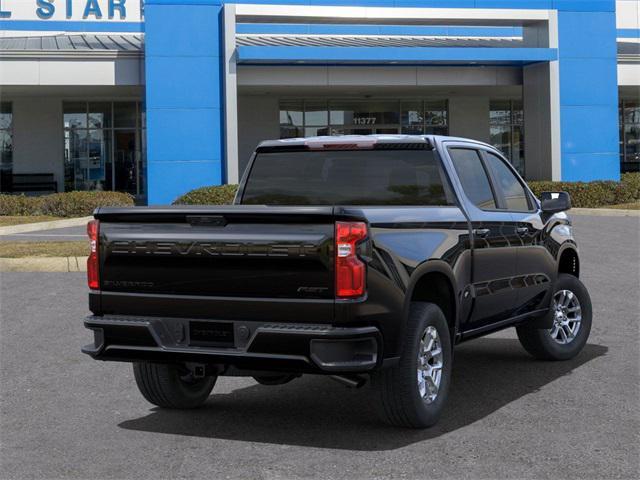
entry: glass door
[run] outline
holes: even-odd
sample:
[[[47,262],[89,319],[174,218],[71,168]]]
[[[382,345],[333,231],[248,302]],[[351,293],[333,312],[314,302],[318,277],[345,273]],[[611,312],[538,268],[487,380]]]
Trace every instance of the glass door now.
[[[140,195],[140,184],[139,180],[140,172],[140,155],[138,145],[139,144],[135,130],[114,130],[114,146],[115,150],[114,167],[115,190],[127,192],[133,195]]]
[[[143,202],[146,190],[146,156],[144,120],[144,110],[139,102],[131,101],[120,101],[116,102],[64,102],[65,168],[65,191],[80,190],[113,190],[127,192],[137,197],[138,201]]]

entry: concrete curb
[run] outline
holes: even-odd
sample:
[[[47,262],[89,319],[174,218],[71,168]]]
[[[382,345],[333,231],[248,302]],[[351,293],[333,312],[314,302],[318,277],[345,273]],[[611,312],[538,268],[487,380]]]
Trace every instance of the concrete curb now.
[[[0,258],[0,272],[81,272],[86,271],[86,261],[87,257],[24,257],[22,258]]]
[[[568,211],[569,216],[573,214],[578,215],[607,216],[625,216],[640,217],[640,210],[617,209],[599,208],[573,208]]]
[[[83,226],[87,224],[93,217],[91,215],[86,217],[74,218],[44,222],[33,223],[16,225],[0,227],[0,236],[7,235],[55,229],[60,228]]]

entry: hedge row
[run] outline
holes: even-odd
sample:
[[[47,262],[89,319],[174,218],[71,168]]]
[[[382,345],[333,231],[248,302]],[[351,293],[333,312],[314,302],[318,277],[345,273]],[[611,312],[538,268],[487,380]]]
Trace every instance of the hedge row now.
[[[0,195],[0,215],[49,215],[63,217],[87,216],[92,214],[94,209],[101,206],[134,206],[134,198],[127,193],[106,191],[96,192],[81,192],[77,191],[36,197],[29,197],[22,195]],[[528,182],[532,190],[537,195],[544,191],[565,191],[569,193],[574,207],[592,208],[610,205],[635,202],[640,200],[640,173],[628,173],[622,175],[621,181],[567,182],[535,181]],[[177,198],[173,203],[181,205],[223,205],[232,204],[238,185],[221,185],[195,189]]]
[[[591,208],[634,202],[640,200],[640,173],[627,173],[622,175],[621,182],[609,181],[574,182],[532,181],[528,183],[533,192],[539,196],[542,191],[565,191],[569,193],[574,207]],[[173,204],[194,205],[220,205],[232,203],[238,185],[224,185],[220,186],[204,187],[188,192],[175,200]]]
[[[532,181],[528,183],[534,194],[538,195],[544,191],[565,191],[570,194],[573,207],[590,208],[602,207],[609,205],[621,204],[634,202],[640,200],[640,173],[627,173],[622,175],[620,182],[612,181],[570,182]]]
[[[123,192],[101,191],[86,192],[82,191],[75,191],[34,197],[22,195],[0,195],[0,215],[48,215],[60,217],[78,217],[91,215],[95,208],[102,206],[134,206],[134,197]]]
[[[229,184],[231,185],[213,186],[203,187],[190,191],[179,197],[172,203],[176,205],[224,205],[233,203],[234,197],[239,185]]]

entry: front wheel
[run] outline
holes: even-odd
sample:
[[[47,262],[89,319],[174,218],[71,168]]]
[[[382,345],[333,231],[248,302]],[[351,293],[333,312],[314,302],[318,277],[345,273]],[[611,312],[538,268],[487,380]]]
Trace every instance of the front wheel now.
[[[553,326],[549,329],[538,329],[530,325],[521,325],[516,328],[520,342],[527,352],[537,358],[547,360],[567,360],[573,358],[582,350],[588,339],[590,332],[592,320],[592,307],[589,294],[585,286],[577,277],[567,274],[560,274],[557,281],[552,303]]]
[[[201,406],[207,399],[217,380],[217,376],[209,376],[202,378],[195,378],[191,372],[184,367],[177,365],[156,364],[150,363],[134,363],[133,367],[135,379],[138,387],[145,399],[151,403],[160,407],[175,409],[189,409]]]
[[[397,426],[415,428],[424,428],[434,425],[439,418],[447,399],[451,375],[452,360],[450,334],[446,320],[442,312],[435,304],[416,302],[412,307],[404,335],[403,351],[398,365],[381,370],[372,376],[372,386],[378,398],[377,405],[380,416],[385,422]]]

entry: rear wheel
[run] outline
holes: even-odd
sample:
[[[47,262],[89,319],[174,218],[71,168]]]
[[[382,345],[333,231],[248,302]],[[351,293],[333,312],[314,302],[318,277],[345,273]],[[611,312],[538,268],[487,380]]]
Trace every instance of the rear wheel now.
[[[378,398],[377,404],[380,417],[391,425],[414,428],[424,428],[434,425],[439,418],[446,402],[450,382],[452,362],[450,334],[446,320],[442,312],[436,305],[422,302],[413,304],[404,337],[403,351],[398,365],[378,372],[372,376],[372,386]]]
[[[531,325],[517,326],[517,335],[523,347],[532,355],[537,358],[547,360],[567,360],[573,358],[582,350],[588,339],[591,327],[592,317],[592,309],[590,297],[586,288],[577,277],[567,274],[560,274],[556,286],[552,303],[553,325],[550,329],[538,329]]]
[[[134,363],[133,367],[135,379],[138,387],[145,399],[151,403],[160,407],[176,409],[189,409],[201,406],[207,399],[217,380],[217,376],[209,376],[202,378],[195,378],[191,372],[184,366],[147,363]]]

